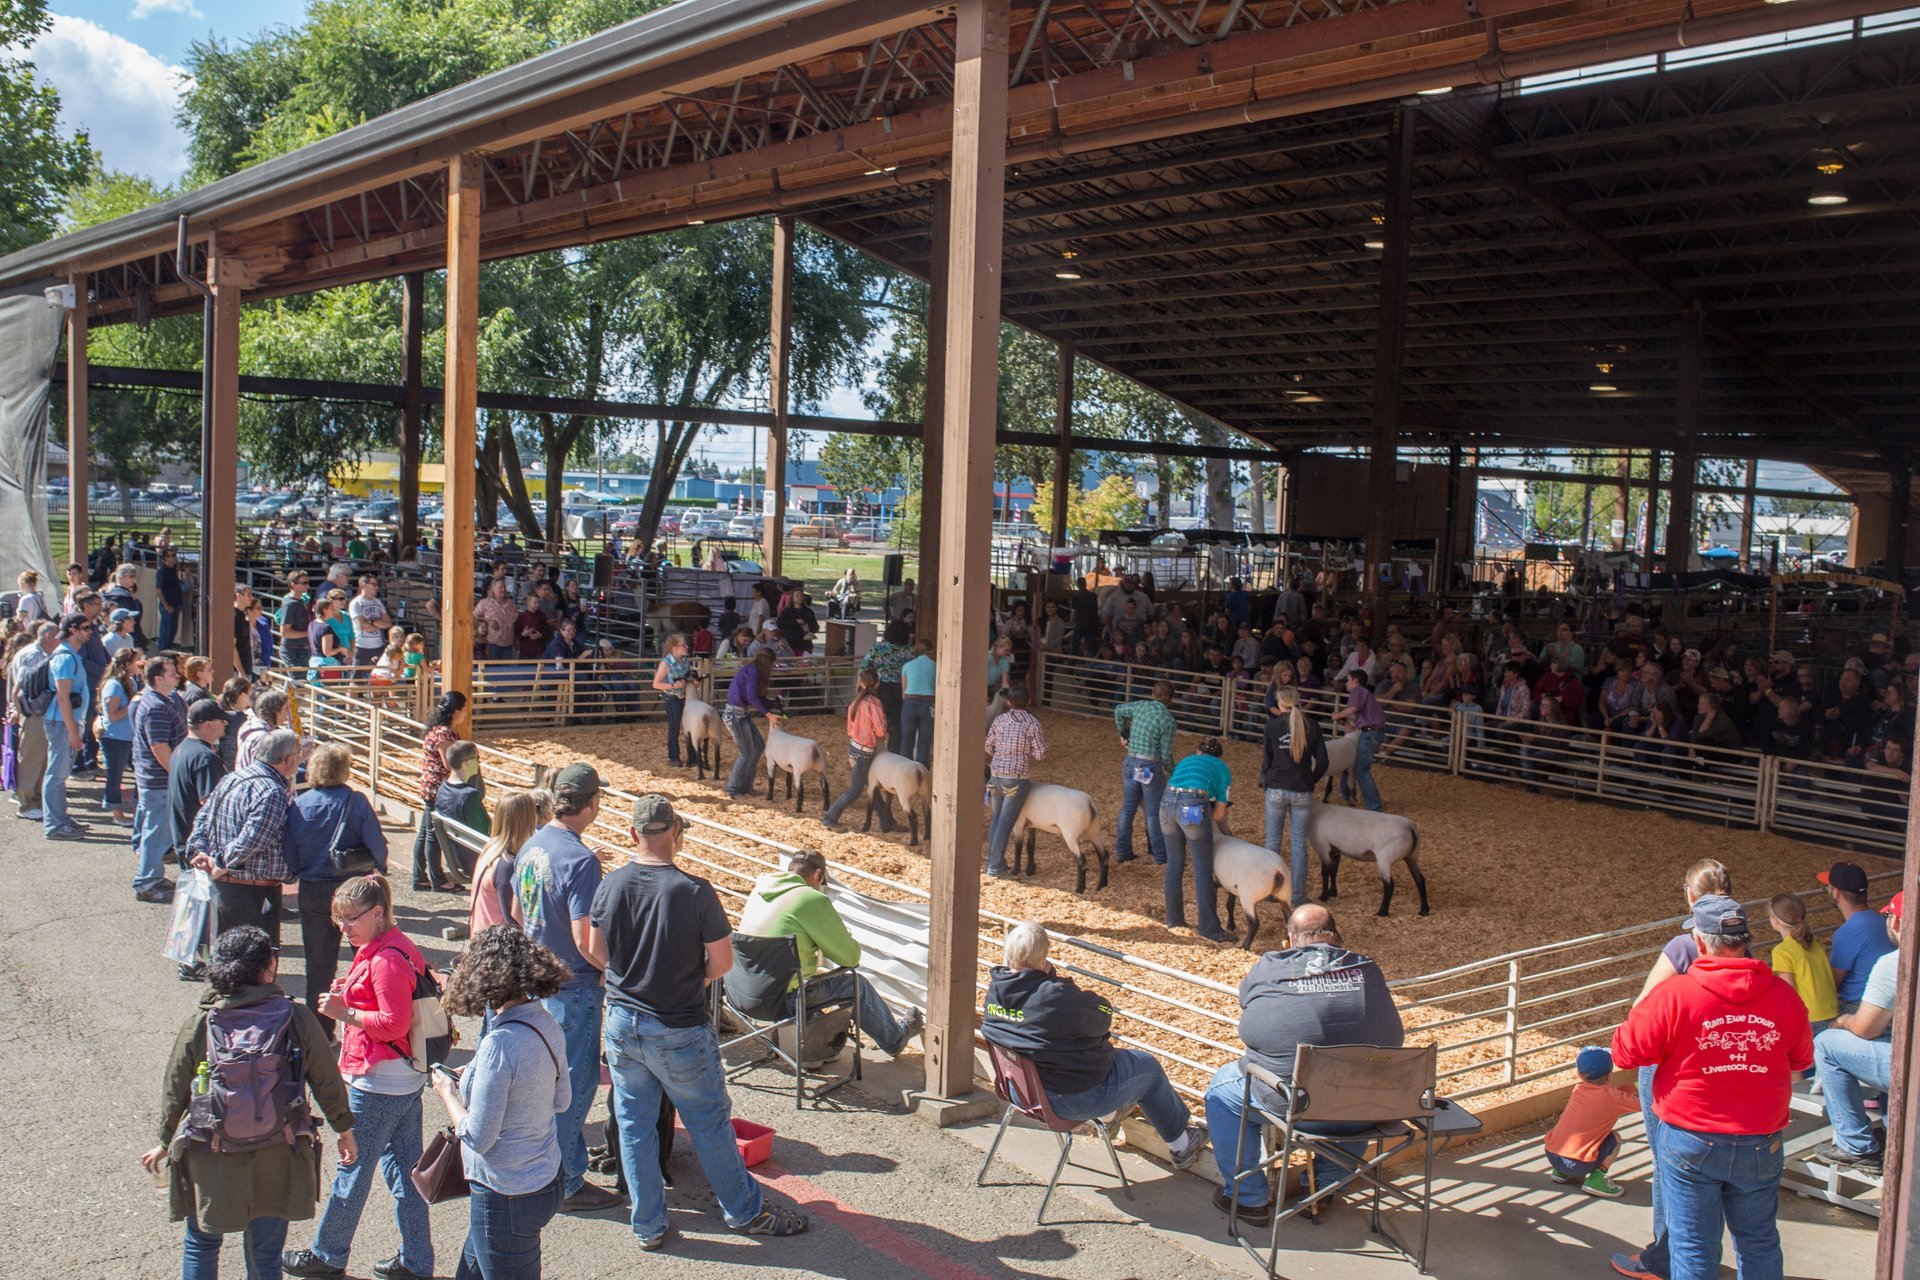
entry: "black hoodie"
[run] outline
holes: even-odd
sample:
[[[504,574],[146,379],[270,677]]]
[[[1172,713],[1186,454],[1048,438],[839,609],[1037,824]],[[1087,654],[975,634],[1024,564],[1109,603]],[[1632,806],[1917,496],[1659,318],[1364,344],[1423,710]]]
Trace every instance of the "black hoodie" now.
[[[1295,761],[1291,751],[1290,715],[1269,713],[1265,727],[1260,782],[1263,788],[1309,793],[1328,770],[1328,756],[1322,734],[1310,715],[1302,713],[1306,728],[1306,745],[1301,760]]]
[[[1036,968],[1015,970],[996,965],[991,972],[982,1031],[988,1042],[1033,1060],[1049,1095],[1078,1093],[1103,1083],[1108,1073],[1115,1053],[1110,1040],[1112,1010],[1102,999],[1080,989],[1070,980]]]

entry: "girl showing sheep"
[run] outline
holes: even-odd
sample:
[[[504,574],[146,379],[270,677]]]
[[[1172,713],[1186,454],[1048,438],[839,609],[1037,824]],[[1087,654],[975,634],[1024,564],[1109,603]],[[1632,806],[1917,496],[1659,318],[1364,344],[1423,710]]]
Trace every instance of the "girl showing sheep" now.
[[[823,816],[822,822],[830,830],[839,830],[840,817],[849,805],[868,792],[869,775],[874,759],[888,740],[886,710],[879,694],[879,672],[871,667],[858,671],[854,698],[846,710],[847,752],[852,772],[848,786],[832,803]],[[882,796],[878,801],[881,832],[889,833],[897,829],[887,802]]]
[[[1195,889],[1197,933],[1211,941],[1224,941],[1226,937],[1218,921],[1213,866],[1215,829],[1228,834],[1232,773],[1222,758],[1223,746],[1217,738],[1207,737],[1200,740],[1197,751],[1178,762],[1169,777],[1157,814],[1167,853],[1164,875],[1165,922],[1169,928],[1185,928],[1184,889],[1185,863],[1191,853]]]

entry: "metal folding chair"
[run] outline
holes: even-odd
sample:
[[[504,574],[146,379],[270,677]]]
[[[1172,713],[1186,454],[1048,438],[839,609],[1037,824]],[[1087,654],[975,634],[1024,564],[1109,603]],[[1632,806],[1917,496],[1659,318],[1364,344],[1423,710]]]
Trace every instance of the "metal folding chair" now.
[[[1257,1246],[1239,1233],[1239,1204],[1230,1185],[1229,1231],[1270,1276],[1276,1275],[1280,1223],[1305,1211],[1313,1222],[1325,1200],[1348,1186],[1371,1188],[1370,1228],[1425,1275],[1430,1232],[1432,1177],[1437,1141],[1479,1129],[1479,1122],[1468,1113],[1436,1097],[1436,1047],[1320,1046],[1301,1044],[1291,1082],[1257,1065],[1243,1062],[1243,1114],[1266,1121],[1269,1156],[1244,1176],[1267,1179],[1271,1209],[1270,1241],[1264,1261]],[[1381,1224],[1382,1200],[1420,1213],[1420,1238],[1417,1251],[1408,1249]],[[1419,1180],[1397,1181],[1385,1166],[1415,1144],[1425,1147]],[[1288,1168],[1296,1151],[1309,1155],[1309,1194],[1288,1205]],[[1311,1158],[1323,1155],[1348,1171],[1348,1176],[1330,1187],[1312,1185]],[[1337,1136],[1301,1132],[1302,1122],[1366,1124],[1367,1129]],[[1277,1113],[1255,1095],[1256,1082],[1284,1102],[1284,1110]],[[1232,1168],[1240,1168],[1248,1128],[1242,1125]],[[1359,1156],[1344,1150],[1339,1144],[1363,1144]],[[1444,1123],[1435,1119],[1444,1110]]]
[[[764,1048],[758,1056],[727,1071],[729,1080],[775,1057],[794,1072],[796,1110],[810,1097],[817,1100],[862,1075],[857,992],[843,999],[818,996],[813,989],[825,980],[857,971],[846,967],[818,970],[812,979],[793,985],[801,970],[797,939],[791,936],[769,937],[736,932],[731,937],[735,962],[723,980],[713,986],[715,1005],[748,1030],[721,1043],[722,1051],[753,1040]],[[836,1056],[841,1040],[851,1040],[853,1051],[851,1070],[836,1077],[808,1067]],[[781,1044],[782,1029],[792,1033],[792,1052]],[[809,1079],[825,1081],[809,1091]]]
[[[999,1128],[976,1177],[976,1186],[981,1185],[1014,1114],[1025,1115],[1054,1133],[1060,1144],[1060,1153],[1035,1218],[1037,1224],[1044,1224],[1044,1212],[1068,1162],[1074,1134],[1082,1122],[1063,1120],[1053,1110],[1035,1064],[1027,1057],[989,1043],[987,1047],[994,1070],[994,1090],[1006,1102]],[[1111,1126],[1103,1118],[1088,1120],[1102,1140],[1127,1198],[1133,1199],[1132,1187],[1112,1145]]]

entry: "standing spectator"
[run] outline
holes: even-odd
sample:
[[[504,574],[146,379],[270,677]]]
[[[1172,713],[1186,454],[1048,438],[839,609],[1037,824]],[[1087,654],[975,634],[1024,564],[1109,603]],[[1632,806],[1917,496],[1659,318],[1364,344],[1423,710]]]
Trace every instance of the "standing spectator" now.
[[[1212,869],[1215,829],[1227,834],[1230,810],[1231,771],[1222,759],[1222,743],[1212,736],[1199,741],[1196,753],[1179,761],[1171,772],[1157,815],[1167,855],[1164,878],[1165,920],[1169,928],[1185,928],[1184,893],[1185,864],[1190,854],[1192,861],[1198,934],[1211,941],[1225,941],[1217,916],[1217,896]]]
[[[72,612],[77,606],[76,595],[79,590],[89,586],[87,572],[85,566],[75,563],[69,563],[66,568],[65,575],[66,586],[62,596],[61,613]]]
[[[252,696],[252,685],[246,676],[235,676],[230,678],[220,692],[219,703],[225,725],[218,747],[224,769],[231,773],[237,765],[238,741],[239,732],[247,718]]]
[[[987,877],[998,878],[1011,876],[1017,868],[1009,869],[1005,861],[1007,843],[1032,785],[1031,772],[1034,764],[1046,755],[1047,745],[1041,723],[1027,710],[1028,696],[1025,685],[1015,685],[1008,693],[1010,709],[994,720],[987,730],[985,749],[990,761],[988,787],[990,803]]]
[[[81,613],[66,614],[59,623],[58,644],[48,659],[48,679],[54,696],[44,712],[48,759],[42,785],[43,833],[50,840],[84,839],[87,829],[69,817],[67,802],[67,784],[82,743],[82,726],[86,721],[92,693],[78,648],[91,635],[92,625]]]
[[[888,740],[898,747],[907,740],[903,724],[903,673],[905,665],[915,656],[910,630],[906,623],[896,620],[886,624],[882,639],[872,646],[861,661],[861,670],[874,670],[878,679],[877,692],[884,714]]]
[[[333,624],[340,607],[331,594],[315,598],[311,611],[311,621],[308,627],[309,671],[319,671],[344,665],[349,656],[347,649],[341,644],[338,633]]]
[[[173,845],[170,826],[170,769],[173,753],[187,736],[186,712],[174,695],[179,675],[172,659],[162,656],[146,660],[144,671],[145,686],[134,705],[132,736],[132,760],[136,791],[136,802],[132,843],[139,860],[132,886],[136,900],[148,903],[170,903],[174,887],[163,876],[164,857]]]
[[[453,968],[442,1001],[450,1013],[487,1017],[494,1033],[483,1037],[457,1083],[448,1075],[436,1075],[434,1084],[460,1141],[463,1166],[470,1185],[469,1228],[457,1274],[458,1280],[538,1277],[541,1273],[540,1233],[559,1210],[564,1194],[556,1116],[570,1110],[572,1097],[569,1073],[561,1067],[566,1048],[563,1033],[543,1003],[561,990],[571,973],[556,957],[514,929],[500,924],[478,934]]]
[[[1002,637],[993,642],[987,660],[988,689],[986,694],[990,698],[1011,688],[1014,662],[1012,640]]]
[[[522,659],[538,659],[549,654],[549,642],[554,638],[555,630],[545,583],[536,583],[529,591],[523,604],[514,619],[514,655]]]
[[[1848,1166],[1876,1177],[1883,1172],[1884,1146],[1875,1139],[1872,1121],[1866,1112],[1865,1097],[1870,1090],[1884,1095],[1892,1086],[1892,1022],[1897,998],[1898,942],[1903,923],[1904,892],[1895,894],[1883,912],[1884,929],[1893,946],[1874,959],[1855,1010],[1839,1017],[1814,1040],[1814,1055],[1825,1108],[1835,1136],[1809,1154],[1810,1159]]]
[[[448,891],[451,886],[445,871],[431,817],[439,790],[449,775],[445,753],[457,738],[453,726],[454,721],[467,704],[466,694],[451,689],[438,701],[427,719],[423,739],[420,791],[422,806],[413,849],[412,886],[415,890]]]
[[[106,673],[111,655],[104,645],[101,633],[105,630],[103,602],[97,593],[89,591],[81,597],[79,612],[90,626],[76,648],[82,663],[87,690],[96,692]],[[73,770],[74,776],[87,777],[95,771],[99,760],[99,745],[95,730],[93,716],[87,716],[82,723],[82,745]]]
[[[50,612],[40,589],[40,578],[36,571],[29,569],[18,574],[16,580],[18,595],[15,607],[16,615],[24,623],[31,623],[50,619]]]
[[[1154,684],[1150,698],[1118,705],[1112,713],[1117,732],[1127,751],[1122,761],[1123,788],[1115,850],[1116,864],[1134,860],[1133,831],[1135,814],[1144,808],[1147,820],[1148,846],[1154,863],[1165,866],[1167,859],[1166,843],[1158,817],[1173,758],[1176,723],[1172,713],[1173,685],[1162,679]]]
[[[25,686],[31,674],[47,665],[60,643],[58,622],[47,621],[33,624],[34,642],[20,647],[8,669],[8,711],[15,730],[15,782],[14,799],[21,819],[38,820],[44,817],[42,792],[48,759],[45,712],[51,704],[53,692],[50,686],[34,700],[27,697]]]
[[[1871,910],[1866,872],[1856,864],[1840,861],[1818,876],[1842,917],[1830,941],[1829,956],[1835,983],[1839,1014],[1852,1014],[1859,1006],[1870,971],[1880,956],[1895,948],[1881,918]]]
[[[761,754],[764,750],[764,739],[753,721],[755,716],[767,717],[771,712],[766,698],[772,679],[774,660],[772,652],[762,649],[740,667],[729,683],[723,721],[734,741],[737,755],[726,785],[728,796],[738,798],[751,794]]]
[[[221,781],[198,814],[181,855],[182,860],[212,876],[215,934],[242,922],[260,925],[279,946],[282,886],[289,878],[285,852],[286,817],[292,800],[292,782],[300,766],[300,740],[290,731],[277,731],[262,741],[253,764]]]
[[[1311,814],[1312,792],[1329,767],[1328,754],[1319,728],[1299,706],[1297,692],[1291,688],[1279,689],[1263,732],[1261,784],[1265,792],[1265,847],[1278,854],[1283,827],[1290,829],[1290,897],[1296,904],[1308,900],[1309,852],[1307,829]]]
[[[172,846],[177,849],[185,847],[199,813],[227,773],[217,748],[224,726],[224,719],[217,704],[206,698],[190,704],[186,715],[187,735],[172,754],[168,772],[167,802]]]
[[[490,660],[509,660],[515,656],[515,628],[517,618],[510,585],[504,576],[498,576],[490,583],[487,595],[474,606],[473,619],[480,630],[477,637],[484,646],[484,656]],[[496,564],[496,571],[502,567]]]
[[[104,807],[110,820],[122,826],[132,826],[133,818],[127,811],[124,783],[131,762],[133,721],[132,708],[141,686],[135,673],[140,664],[140,651],[128,647],[115,655],[98,687],[98,732],[105,763]]]
[[[1372,811],[1382,811],[1384,806],[1371,773],[1372,762],[1379,749],[1385,725],[1385,715],[1371,691],[1367,677],[1362,672],[1349,671],[1346,678],[1347,704],[1333,715],[1335,721],[1351,721],[1351,728],[1359,734],[1355,762],[1351,773],[1365,807]],[[1353,798],[1347,776],[1343,775],[1341,781],[1342,798],[1350,804]]]
[[[848,787],[828,805],[821,822],[830,830],[839,830],[839,820],[846,809],[867,793],[870,772],[874,758],[888,743],[885,708],[878,694],[878,672],[871,668],[862,668],[856,675],[856,692],[846,712],[847,751],[850,767]],[[897,830],[887,796],[883,793],[874,797],[872,804],[878,811],[882,834]]]
[[[185,607],[185,593],[183,580],[178,568],[178,554],[176,549],[170,546],[160,552],[155,581],[159,618],[157,641],[158,648],[163,651],[173,649],[178,634],[179,618]]]
[[[108,610],[125,609],[132,615],[134,622],[133,632],[137,646],[146,650],[149,639],[142,626],[144,607],[137,593],[138,569],[131,563],[122,563],[113,572],[111,583],[101,592]]]
[[[422,1093],[428,1077],[408,1059],[416,983],[428,968],[424,956],[393,921],[390,887],[383,876],[355,876],[340,883],[332,895],[332,919],[355,954],[344,982],[321,997],[322,1014],[341,1023],[339,1070],[346,1083],[356,1139],[366,1157],[379,1156],[379,1169],[394,1199],[401,1251],[372,1269],[383,1280],[428,1280],[434,1270],[428,1207],[409,1175],[422,1155]],[[337,1171],[309,1249],[289,1250],[282,1259],[285,1273],[296,1277],[342,1277],[374,1174],[365,1159]]]
[[[272,940],[259,928],[241,925],[222,934],[214,945],[209,972],[210,986],[178,1034],[163,1077],[158,1144],[139,1157],[149,1173],[168,1172],[170,1217],[186,1223],[182,1274],[188,1280],[213,1280],[217,1275],[222,1235],[243,1233],[248,1276],[269,1278],[280,1273],[280,1253],[290,1221],[311,1218],[318,1195],[319,1144],[305,1102],[308,1089],[336,1133],[340,1168],[351,1169],[359,1162],[352,1113],[327,1037],[308,1011],[292,1003],[276,983],[278,959]],[[207,1063],[210,1018],[248,1009],[252,1020],[287,1019],[286,1046],[304,1064],[304,1086],[288,1117],[299,1122],[289,1141],[243,1151],[224,1151],[180,1132],[190,1115],[196,1079]],[[182,1137],[187,1136],[183,1159],[170,1155]]]
[[[1751,954],[1746,914],[1732,898],[1710,893],[1695,901],[1691,925],[1699,957],[1684,974],[1660,984],[1635,1006],[1613,1038],[1613,1060],[1622,1067],[1654,1066],[1653,1106],[1661,1121],[1656,1171],[1665,1215],[1672,1274],[1677,1280],[1718,1275],[1723,1227],[1731,1232],[1743,1275],[1762,1280],[1784,1273],[1776,1217],[1791,1080],[1813,1062],[1813,1041],[1805,1009],[1794,990]]]
[[[286,842],[289,873],[296,879],[306,1001],[331,1036],[334,1021],[322,1013],[322,997],[331,989],[337,970],[342,932],[332,922],[334,893],[343,882],[330,863],[332,851],[363,848],[371,855],[377,872],[386,875],[389,853],[386,836],[368,798],[351,786],[351,752],[339,744],[316,745],[307,762],[307,788],[296,797],[287,815]]]
[[[255,647],[254,630],[251,616],[256,604],[252,588],[243,584],[234,588],[231,638],[234,669],[250,682],[255,672]]]
[[[1768,956],[1771,969],[1792,985],[1806,1006],[1810,1022],[1816,1037],[1838,1016],[1837,998],[1832,970],[1826,950],[1807,923],[1805,901],[1797,894],[1780,894],[1769,901],[1769,924],[1781,937]]]
[[[775,620],[781,636],[796,655],[812,654],[815,638],[820,630],[817,616],[810,607],[810,598],[804,590],[794,592],[785,607],[781,609]]]
[[[668,799],[652,793],[637,798],[631,816],[632,849],[626,862],[599,881],[597,861],[589,932],[601,947],[610,987],[604,1050],[613,1079],[613,1112],[620,1132],[621,1158],[632,1197],[631,1227],[644,1251],[659,1250],[667,1241],[669,1229],[655,1130],[662,1094],[673,1103],[730,1228],[748,1235],[791,1236],[807,1230],[806,1216],[765,1206],[759,1184],[745,1169],[732,1130],[726,1071],[709,1015],[708,984],[723,977],[733,964],[730,923],[711,884],[674,865],[685,832]]]
[[[450,742],[445,751],[448,775],[438,789],[432,811],[484,836],[490,834],[491,827],[486,802],[486,792],[480,764],[478,746],[470,740],[461,739]],[[457,844],[443,855],[449,875],[462,887],[468,883],[471,871],[464,846]]]
[[[139,651],[132,633],[132,614],[123,609],[115,609],[108,617],[107,633],[101,643],[110,656],[123,650]],[[88,589],[88,595],[97,594]]]
[[[552,794],[543,788],[509,793],[497,801],[491,819],[491,833],[475,864],[470,901],[469,938],[478,939],[483,930],[495,924],[515,924],[517,854],[534,832],[552,818]]]
[[[294,569],[287,575],[287,591],[277,618],[281,664],[294,669],[307,669],[312,652],[309,630],[312,620],[308,590],[309,577],[304,570]]]
[[[934,699],[937,676],[937,667],[932,642],[924,641],[915,644],[915,655],[901,666],[901,734],[898,751],[927,767],[931,767]]]
[[[599,814],[602,783],[592,766],[577,762],[562,769],[554,782],[554,817],[519,850],[516,866],[516,898],[526,935],[552,952],[572,973],[564,988],[543,1001],[563,1032],[572,1103],[559,1118],[559,1140],[563,1157],[565,1210],[585,1212],[602,1210],[621,1203],[618,1195],[585,1180],[587,1157],[583,1126],[598,1083],[606,943],[591,915],[602,878],[601,862],[581,838]]]
[[[292,711],[288,694],[282,689],[268,689],[253,699],[235,735],[235,756],[232,768],[235,772],[251,764],[260,741],[275,729],[292,729]]]
[[[681,753],[682,724],[692,665],[687,638],[684,633],[675,632],[666,637],[652,682],[652,688],[660,693],[666,716],[668,763],[674,767],[682,767]]]

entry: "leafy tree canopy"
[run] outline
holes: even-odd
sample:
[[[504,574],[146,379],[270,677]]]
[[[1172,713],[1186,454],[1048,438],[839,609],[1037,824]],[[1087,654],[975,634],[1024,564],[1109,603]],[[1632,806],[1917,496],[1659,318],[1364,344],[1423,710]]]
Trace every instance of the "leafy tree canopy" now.
[[[53,88],[38,81],[33,64],[16,54],[51,26],[45,0],[8,0],[0,6],[0,254],[13,252],[49,238],[57,231],[61,209],[68,195],[86,183],[99,162],[85,132],[63,135],[58,124],[59,97]]]

